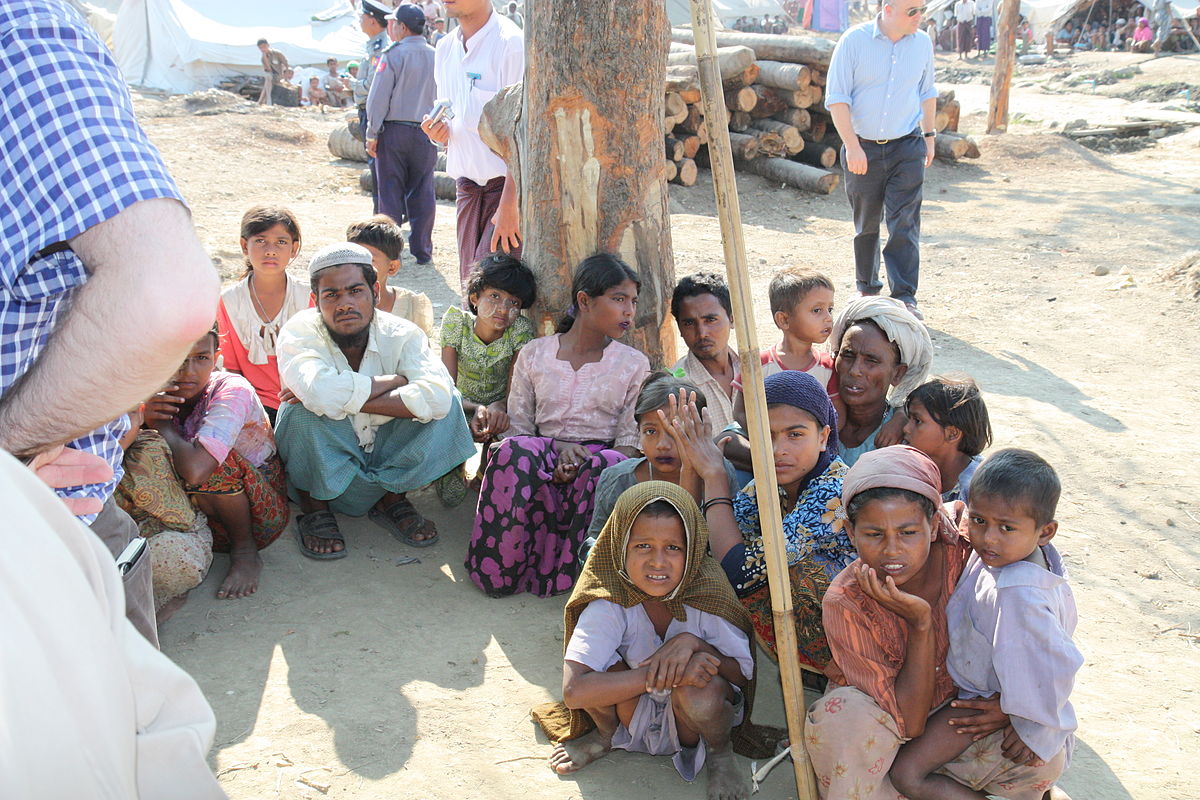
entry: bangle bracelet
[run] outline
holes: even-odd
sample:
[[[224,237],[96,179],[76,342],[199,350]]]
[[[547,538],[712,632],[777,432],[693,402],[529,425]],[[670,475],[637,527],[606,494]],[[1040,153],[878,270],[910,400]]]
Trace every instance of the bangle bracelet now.
[[[702,513],[706,513],[711,507],[722,504],[726,504],[733,508],[733,499],[730,497],[717,497],[704,502],[701,506]]]

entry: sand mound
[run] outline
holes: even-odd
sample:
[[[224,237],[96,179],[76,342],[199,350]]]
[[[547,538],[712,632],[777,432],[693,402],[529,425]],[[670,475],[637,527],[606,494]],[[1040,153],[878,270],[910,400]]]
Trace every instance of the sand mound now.
[[[1160,275],[1162,280],[1178,285],[1183,292],[1194,299],[1200,299],[1200,251],[1191,251],[1177,262],[1164,270]]]
[[[291,145],[306,145],[316,140],[313,133],[288,120],[263,120],[251,123],[247,128],[247,133],[251,136],[257,138],[263,138]]]
[[[1043,168],[1046,161],[1052,161],[1057,168],[1086,168],[1111,169],[1105,161],[1078,144],[1059,135],[1049,134],[1017,135],[1005,134],[994,136],[981,136],[976,139],[983,158],[991,162],[1013,166],[1019,165],[1023,162]]]

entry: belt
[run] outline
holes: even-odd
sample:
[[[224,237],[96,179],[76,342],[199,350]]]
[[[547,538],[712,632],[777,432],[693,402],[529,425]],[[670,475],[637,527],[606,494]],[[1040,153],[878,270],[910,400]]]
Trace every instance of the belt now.
[[[879,145],[883,145],[901,140],[918,136],[918,133],[913,132],[902,136],[889,139],[872,139],[864,137],[858,137],[861,141],[874,143]]]
[[[421,127],[419,122],[404,120],[385,120],[383,124],[386,125],[403,125],[413,127]]]

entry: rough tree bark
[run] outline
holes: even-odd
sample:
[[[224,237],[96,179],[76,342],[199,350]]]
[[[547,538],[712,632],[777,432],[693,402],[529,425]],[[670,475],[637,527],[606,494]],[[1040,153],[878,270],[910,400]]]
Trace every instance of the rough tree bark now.
[[[531,311],[538,334],[548,333],[572,302],[570,287],[573,270],[581,260],[597,252],[617,253],[641,275],[642,285],[635,328],[623,341],[644,351],[654,366],[673,363],[675,334],[666,311],[674,277],[663,147],[664,86],[669,27],[663,2],[629,3],[622,0],[526,0],[526,71],[524,85],[506,89],[488,103],[479,129],[486,142],[503,157],[519,180],[524,257],[538,279],[538,302]]]

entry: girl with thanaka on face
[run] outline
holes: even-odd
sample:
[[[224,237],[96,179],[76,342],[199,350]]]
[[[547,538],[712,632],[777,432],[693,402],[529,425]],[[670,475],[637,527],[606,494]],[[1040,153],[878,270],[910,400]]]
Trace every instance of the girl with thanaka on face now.
[[[900,794],[887,775],[902,744],[926,731],[932,713],[958,694],[946,666],[950,640],[947,606],[966,564],[971,549],[941,505],[938,467],[920,451],[906,446],[893,446],[864,454],[846,476],[842,495],[851,537],[860,557],[833,580],[823,600],[823,621],[833,659],[826,669],[830,689],[809,708],[806,745],[818,779],[821,798],[844,798],[856,794],[866,800],[891,800]],[[954,700],[953,707],[981,712],[961,721],[964,737],[985,733],[957,758],[941,766],[941,773],[975,794],[946,795],[980,797],[992,794],[1016,800],[1039,798],[1053,780],[1042,767],[1016,764],[1005,759],[1004,730],[1010,722],[1001,709],[1003,698]]]
[[[245,213],[241,221],[240,244],[246,267],[241,280],[223,290],[217,313],[217,326],[224,369],[244,376],[254,388],[273,425],[280,403],[280,383],[276,353],[276,342],[280,327],[297,312],[310,306],[310,288],[287,271],[288,265],[295,259],[301,248],[301,231],[295,216],[286,208],[274,206],[254,206]]]
[[[543,597],[567,591],[574,583],[577,556],[591,518],[596,484],[603,469],[637,454],[638,433],[634,417],[635,400],[650,363],[644,354],[617,341],[633,326],[640,281],[636,272],[615,255],[599,254],[585,259],[576,270],[572,287],[573,306],[559,324],[557,333],[525,344],[516,359],[508,401],[509,434],[494,451],[483,476],[477,512],[465,564],[473,582],[488,595],[497,597],[528,591]]]
[[[216,595],[222,598],[241,598],[256,592],[263,562],[257,552],[278,538],[289,521],[283,469],[276,450],[271,424],[254,388],[243,376],[214,369],[218,336],[215,329],[198,340],[168,386],[144,403],[145,425],[159,432],[170,449],[174,468],[199,509],[207,516],[212,533],[212,551],[230,553],[230,568]]]
[[[906,419],[903,409],[909,393],[924,382],[932,361],[932,344],[927,329],[900,301],[888,297],[868,296],[852,300],[839,314],[830,337],[835,346],[835,364],[839,387],[838,416],[842,458],[849,467],[865,452],[897,443],[901,440]]]
[[[809,373],[788,370],[769,376],[764,382],[771,438],[773,465],[776,474],[796,620],[800,659],[809,666],[820,671],[830,658],[821,626],[821,598],[830,581],[856,556],[839,517],[843,477],[847,468],[838,456],[837,419],[831,402],[822,384]],[[682,457],[701,478],[706,501],[703,507],[711,530],[710,545],[713,557],[719,561],[742,604],[749,611],[760,642],[774,653],[775,639],[756,486],[753,482],[733,494],[721,456],[720,442],[715,443],[706,422],[692,405],[665,414]]]
[[[730,734],[749,714],[746,690],[754,675],[750,622],[714,560],[707,553],[708,528],[692,496],[680,487],[663,481],[647,481],[622,493],[590,556],[566,608],[563,698],[571,713],[568,725],[548,732],[561,741],[550,757],[551,768],[562,775],[575,771],[616,749],[670,756],[681,776],[690,782],[707,765],[708,798],[726,800],[748,797],[748,783],[737,775]]]

